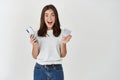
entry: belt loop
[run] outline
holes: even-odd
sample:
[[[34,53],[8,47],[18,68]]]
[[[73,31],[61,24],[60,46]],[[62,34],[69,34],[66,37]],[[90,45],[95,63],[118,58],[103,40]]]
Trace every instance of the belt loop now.
[[[44,65],[45,68],[47,68],[47,65]]]
[[[54,63],[53,65],[53,69],[57,68],[56,67]]]

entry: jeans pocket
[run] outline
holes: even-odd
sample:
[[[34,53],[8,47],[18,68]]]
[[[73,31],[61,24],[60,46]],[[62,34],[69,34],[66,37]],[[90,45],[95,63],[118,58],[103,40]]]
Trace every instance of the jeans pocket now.
[[[41,65],[37,63],[36,62],[34,69],[34,80],[47,80],[42,78],[45,78],[43,76],[43,72],[41,68]]]
[[[34,69],[37,70],[41,70],[41,66],[37,63],[36,62]]]

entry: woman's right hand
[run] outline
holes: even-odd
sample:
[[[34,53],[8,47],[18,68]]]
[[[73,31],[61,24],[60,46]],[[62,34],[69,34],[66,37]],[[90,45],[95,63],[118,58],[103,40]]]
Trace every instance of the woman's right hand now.
[[[32,50],[32,55],[34,59],[37,59],[37,57],[40,51],[39,47],[39,43],[37,39],[36,40],[34,35],[31,35],[30,37],[30,41],[33,47]]]
[[[38,40],[34,37],[36,36],[32,35],[30,37],[30,41],[33,46],[35,45],[38,46],[39,45]]]

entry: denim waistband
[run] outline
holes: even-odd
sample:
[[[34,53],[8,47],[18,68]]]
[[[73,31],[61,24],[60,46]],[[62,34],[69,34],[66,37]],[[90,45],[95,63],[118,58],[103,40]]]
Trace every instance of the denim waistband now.
[[[38,63],[35,64],[42,67],[53,67],[62,66],[62,64],[48,64],[42,65]]]
[[[52,79],[57,80],[64,80],[64,75],[63,71],[62,64],[56,64],[46,65],[42,65],[38,63],[35,64],[34,73],[34,80],[54,80]]]

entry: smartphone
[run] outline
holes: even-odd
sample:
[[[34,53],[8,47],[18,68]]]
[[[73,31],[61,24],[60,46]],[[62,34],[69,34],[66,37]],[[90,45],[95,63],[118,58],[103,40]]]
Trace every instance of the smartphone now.
[[[26,30],[29,35],[35,35],[35,33],[32,27],[30,25]]]
[[[32,34],[34,36],[34,40],[37,40],[37,38],[33,29],[30,25],[26,30],[30,37]]]
[[[67,36],[71,34],[71,30],[65,29],[63,31],[63,36]]]

